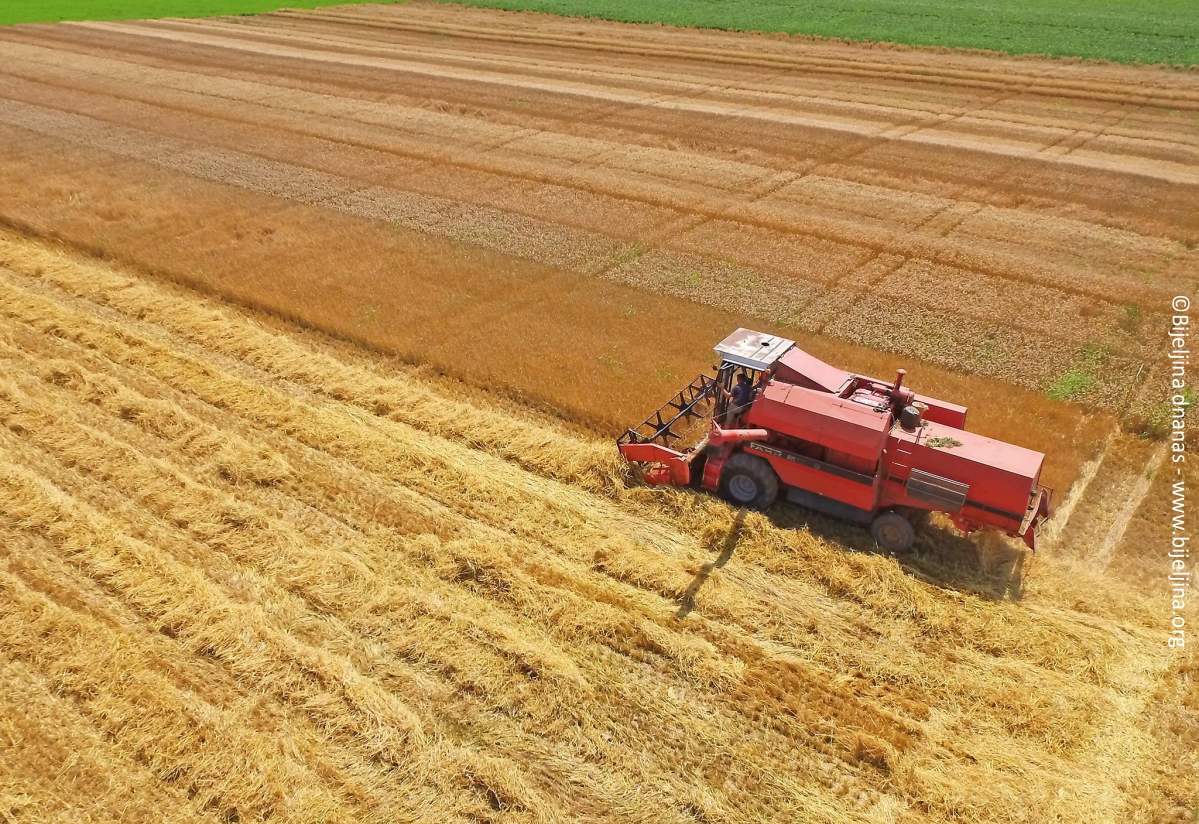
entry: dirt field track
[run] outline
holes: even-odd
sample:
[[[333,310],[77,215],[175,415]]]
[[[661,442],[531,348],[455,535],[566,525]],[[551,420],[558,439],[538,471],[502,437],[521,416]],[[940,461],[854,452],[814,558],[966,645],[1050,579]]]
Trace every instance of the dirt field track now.
[[[415,4],[206,20],[16,26],[0,37],[0,821],[757,822],[1162,822],[1199,816],[1199,692],[1195,652],[1167,655],[1162,600],[1168,482],[1160,443],[1127,435],[1162,399],[1165,317],[1172,294],[1194,294],[1199,266],[1199,74],[588,22]],[[970,405],[970,428],[1044,451],[1059,510],[1043,553],[1024,570],[1009,549],[932,530],[903,562],[870,554],[864,533],[791,509],[744,517],[708,496],[636,486],[623,475],[610,438],[711,364],[711,345],[740,324],[783,333],[837,365],[884,377],[903,364],[917,389]]]
[[[1177,821],[1195,785],[1186,722],[1188,660],[1166,656],[1151,603],[1095,572],[1054,562],[1037,565],[1020,605],[968,594],[1012,586],[1010,558],[942,570],[943,589],[890,559],[844,549],[862,541],[851,529],[816,534],[734,511],[706,495],[624,487],[608,442],[570,434],[561,424],[161,285],[14,238],[0,238],[0,810],[4,821],[872,821]],[[943,557],[963,557],[965,543],[944,534]]]

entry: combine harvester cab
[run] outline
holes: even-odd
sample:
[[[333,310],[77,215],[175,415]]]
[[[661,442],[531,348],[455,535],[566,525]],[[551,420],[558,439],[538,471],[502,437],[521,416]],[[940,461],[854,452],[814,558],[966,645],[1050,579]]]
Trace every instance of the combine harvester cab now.
[[[715,347],[721,361],[715,376],[700,376],[638,427],[628,430],[617,442],[626,460],[646,466],[645,478],[648,483],[697,484],[741,506],[765,510],[781,495],[793,502],[847,520],[870,525],[876,543],[890,551],[907,550],[915,539],[913,520],[928,512],[944,512],[964,533],[989,528],[1023,540],[1033,550],[1040,526],[1051,514],[1051,491],[1039,483],[1044,454],[965,431],[966,408],[916,394],[903,385],[904,369],[890,383],[838,370],[796,347],[793,341],[740,328]],[[748,373],[757,383],[751,405],[730,415],[728,393],[740,372]]]

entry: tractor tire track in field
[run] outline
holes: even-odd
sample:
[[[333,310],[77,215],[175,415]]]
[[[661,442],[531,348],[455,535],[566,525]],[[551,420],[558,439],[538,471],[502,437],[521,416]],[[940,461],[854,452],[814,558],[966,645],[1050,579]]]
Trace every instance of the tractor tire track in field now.
[[[569,434],[550,418],[461,398],[380,358],[350,352],[178,290],[6,235],[0,243],[0,637],[0,683],[64,704],[88,758],[114,760],[110,789],[95,805],[126,803],[127,820],[140,820],[121,794],[150,769],[159,805],[146,820],[284,815],[290,820],[672,821],[745,820],[800,811],[811,820],[987,819],[1010,797],[1079,821],[1114,804],[1130,775],[1152,762],[1155,744],[1134,723],[1163,665],[1141,606],[1127,601],[1118,620],[1085,610],[1082,591],[1110,611],[1109,582],[1045,573],[1026,606],[1004,605],[916,583],[890,559],[850,553],[803,530],[787,530],[692,493],[624,487],[609,443]],[[21,737],[0,744],[43,754],[20,763],[33,789],[97,780],[86,761],[64,773],[54,745],[26,723]],[[1037,778],[974,755],[1008,751],[1039,762]],[[1062,791],[1082,798],[1077,816],[1059,806]],[[35,802],[49,811],[53,794],[38,789]],[[104,650],[84,663],[78,650]]]
[[[1093,562],[1100,569],[1106,570],[1117,550],[1123,542],[1131,520],[1149,493],[1154,476],[1169,453],[1169,447],[1164,445],[1154,451],[1145,465],[1136,476],[1136,481],[1129,492],[1127,502],[1114,518],[1111,528],[1093,556]]]

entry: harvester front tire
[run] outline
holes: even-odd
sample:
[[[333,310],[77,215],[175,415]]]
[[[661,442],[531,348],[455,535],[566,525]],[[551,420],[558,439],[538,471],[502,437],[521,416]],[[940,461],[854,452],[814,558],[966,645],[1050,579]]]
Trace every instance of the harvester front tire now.
[[[912,547],[915,537],[915,530],[911,522],[903,515],[896,512],[886,512],[874,519],[871,529],[871,533],[877,545],[889,553],[896,553],[905,552]]]
[[[778,494],[779,483],[777,475],[767,460],[738,451],[726,461],[721,474],[721,486],[724,497],[735,505],[755,510],[764,510],[773,504]]]

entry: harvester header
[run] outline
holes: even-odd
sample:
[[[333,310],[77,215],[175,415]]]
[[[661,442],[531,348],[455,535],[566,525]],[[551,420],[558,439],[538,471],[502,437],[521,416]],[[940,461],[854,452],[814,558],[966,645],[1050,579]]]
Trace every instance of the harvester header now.
[[[766,509],[783,493],[787,500],[841,518],[870,525],[877,544],[893,552],[909,548],[915,538],[913,523],[929,512],[943,512],[965,533],[990,528],[1021,539],[1034,550],[1037,531],[1051,513],[1051,491],[1039,483],[1044,454],[966,431],[966,407],[916,394],[904,385],[904,369],[889,383],[840,370],[801,350],[792,340],[740,328],[714,348],[721,361],[713,376],[700,375],[636,428],[625,431],[617,446],[628,461],[644,465],[647,483],[697,484],[747,508]]]

